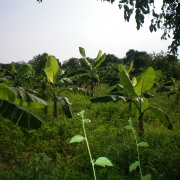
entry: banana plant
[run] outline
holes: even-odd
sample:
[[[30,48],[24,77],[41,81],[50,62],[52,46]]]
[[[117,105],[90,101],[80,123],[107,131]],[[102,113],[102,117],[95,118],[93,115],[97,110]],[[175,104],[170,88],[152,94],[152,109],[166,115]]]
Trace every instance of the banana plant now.
[[[52,93],[48,94],[50,95],[53,101],[53,117],[56,118],[58,117],[58,108],[57,104],[59,101],[65,114],[68,118],[72,118],[72,113],[70,107],[71,103],[69,101],[67,97],[58,96],[64,91],[70,91],[76,93],[80,93],[91,96],[93,94],[81,88],[75,88],[77,87],[71,88],[64,88],[64,85],[68,86],[68,85],[72,84],[72,81],[68,78],[66,78],[64,73],[60,68],[58,63],[55,57],[53,56],[49,56],[47,59],[47,60],[44,71],[46,76],[47,77],[43,79],[42,87],[42,91],[44,95],[47,91],[48,90]]]
[[[155,83],[157,87],[156,93],[157,92],[168,92],[172,90],[171,88],[170,88],[173,84],[171,79],[164,78],[162,72],[160,70],[156,70],[158,71],[155,71],[155,76],[156,74],[155,79],[156,80]]]
[[[180,87],[178,87],[177,83],[176,83],[174,78],[172,77],[171,76],[171,80],[173,87],[173,88],[167,95],[168,98],[170,98],[170,96],[175,95],[176,97],[176,103],[178,104],[179,103],[180,93]]]
[[[17,87],[23,87],[23,89],[25,85],[27,86],[26,91],[30,90],[28,89],[33,89],[33,88],[32,84],[35,83],[35,76],[33,68],[28,64],[21,64],[21,65],[18,70],[16,70],[13,61],[11,64],[11,70],[9,71],[5,69],[0,69],[0,71],[2,75],[1,82],[2,82],[10,86]]]
[[[0,83],[0,118],[3,119],[8,119],[10,120],[18,126],[21,127],[28,129],[37,129],[41,127],[43,123],[40,119],[26,109],[29,108],[34,108],[44,111],[42,112],[47,112],[49,108],[47,102],[19,88],[10,87],[3,83]]]
[[[139,136],[143,136],[144,134],[143,118],[145,113],[147,110],[151,110],[154,114],[156,118],[157,118],[161,121],[164,126],[171,130],[173,126],[172,125],[170,120],[167,114],[162,110],[158,108],[153,106],[149,107],[148,105],[148,101],[147,97],[144,96],[148,95],[145,93],[153,86],[155,77],[155,72],[153,68],[149,66],[149,68],[137,77],[133,77],[131,80],[127,71],[122,68],[121,70],[120,68],[120,76],[121,84],[117,85],[118,90],[123,94],[119,95],[114,95],[102,97],[91,99],[91,102],[105,102],[112,101],[123,100],[126,102],[130,102],[131,112],[132,115],[138,118],[139,125],[138,129],[139,133]]]
[[[79,47],[79,51],[82,57],[81,61],[81,65],[82,65],[84,69],[77,71],[76,71],[69,75],[69,76],[73,77],[71,76],[79,75],[81,82],[84,82],[85,84],[85,88],[90,87],[90,90],[93,94],[94,90],[94,87],[96,83],[99,84],[99,80],[100,82],[98,71],[99,73],[100,68],[99,68],[102,63],[103,63],[106,58],[106,53],[102,54],[102,52],[100,49],[99,51],[96,58],[94,59],[94,63],[92,64],[89,63],[86,56],[85,49],[81,47]]]

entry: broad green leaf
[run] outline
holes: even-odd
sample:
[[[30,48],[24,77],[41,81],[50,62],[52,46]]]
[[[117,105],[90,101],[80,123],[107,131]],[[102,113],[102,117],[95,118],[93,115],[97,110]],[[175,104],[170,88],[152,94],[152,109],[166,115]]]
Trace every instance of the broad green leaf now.
[[[80,142],[84,140],[85,138],[81,135],[74,135],[76,136],[72,137],[69,143]]]
[[[19,81],[23,76],[34,73],[34,71],[32,67],[30,65],[26,64],[22,64],[18,70],[16,78],[17,81]]]
[[[2,83],[0,83],[0,99],[6,100],[15,104],[22,106],[36,108],[47,108],[48,106],[47,102],[29,93],[28,93],[21,89],[10,87]]]
[[[95,162],[94,164],[97,165],[105,167],[106,166],[113,166],[113,165],[109,159],[105,157],[99,157]]]
[[[163,76],[161,71],[160,70],[156,70],[158,71],[155,71],[155,79],[160,82],[162,81]]]
[[[146,71],[139,76],[137,77],[137,81],[138,81],[136,86],[135,89],[136,94],[140,95],[142,96],[144,92],[151,88],[152,87],[154,83],[155,73],[153,68],[151,67],[149,67]]]
[[[98,53],[98,54],[95,60],[95,61],[99,60],[102,55],[102,51],[100,49]]]
[[[89,119],[83,119],[82,121],[86,123],[88,123],[92,121]]]
[[[106,103],[112,101],[116,101],[121,100],[126,101],[126,97],[121,96],[117,95],[106,95],[108,96],[104,96],[90,99],[91,102],[94,103],[101,102]]]
[[[70,107],[71,104],[70,103],[67,97],[57,97],[57,100],[60,102],[65,115],[69,118],[72,118],[72,113]]]
[[[96,68],[100,66],[104,61],[106,58],[106,54],[104,53],[99,59],[95,61],[94,67],[96,67]]]
[[[130,129],[133,129],[132,125],[128,125],[123,127],[128,130]]]
[[[10,102],[5,100],[0,100],[0,114],[5,120],[6,118],[8,119],[15,124],[17,124],[17,126],[22,127],[28,129],[37,129],[41,127],[43,122],[38,118],[25,109]]]
[[[85,49],[81,47],[79,47],[79,51],[82,57],[85,58],[86,58]]]
[[[137,95],[134,90],[133,86],[127,74],[123,71],[121,72],[120,73],[120,80],[125,90],[130,98],[136,98],[137,96]]]
[[[151,174],[147,174],[144,176],[142,176],[141,180],[151,180]]]
[[[46,74],[47,78],[50,82],[54,84],[56,83],[56,79],[59,71],[59,66],[58,62],[56,58],[52,56],[49,56],[46,63],[45,70],[44,70]]]
[[[131,171],[136,169],[139,165],[139,161],[135,161],[135,162],[131,164],[129,168],[129,172],[131,172]]]
[[[151,107],[148,109],[150,109],[153,114],[154,114],[156,118],[160,120],[160,121],[164,126],[170,130],[174,129],[173,128],[173,126],[167,114],[162,110],[156,107]]]
[[[138,143],[138,146],[146,147],[150,146],[145,142],[142,142]]]

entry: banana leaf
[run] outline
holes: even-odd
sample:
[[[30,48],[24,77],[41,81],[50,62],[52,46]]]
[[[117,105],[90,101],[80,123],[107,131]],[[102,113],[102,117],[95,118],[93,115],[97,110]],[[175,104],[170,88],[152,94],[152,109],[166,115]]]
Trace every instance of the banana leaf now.
[[[95,98],[90,99],[91,102],[94,103],[99,103],[97,102],[106,103],[111,101],[115,101],[122,100],[126,102],[127,100],[127,98],[122,96],[116,95],[106,95],[108,96],[103,96]]]
[[[37,129],[41,127],[43,123],[40,119],[35,116],[25,109],[19,106],[14,104],[11,102],[4,100],[0,100],[0,114],[2,118],[7,119],[8,119],[15,124],[20,127],[27,129]]]
[[[72,114],[70,107],[70,103],[67,97],[57,97],[57,100],[61,103],[62,107],[63,110],[65,114],[68,118],[72,118],[73,117]]]
[[[168,115],[162,110],[156,107],[150,107],[145,110],[146,111],[148,109],[150,109],[153,114],[154,114],[156,118],[160,120],[160,121],[164,126],[170,130],[174,129],[173,128],[173,126]]]

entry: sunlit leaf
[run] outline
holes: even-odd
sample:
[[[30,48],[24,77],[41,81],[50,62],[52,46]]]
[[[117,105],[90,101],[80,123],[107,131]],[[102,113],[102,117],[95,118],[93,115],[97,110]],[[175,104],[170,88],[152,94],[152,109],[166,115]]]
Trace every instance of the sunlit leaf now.
[[[59,71],[59,66],[58,62],[56,58],[52,56],[49,56],[46,63],[45,70],[44,70],[46,74],[47,78],[50,82],[54,84],[56,83],[56,79]]]
[[[120,73],[120,79],[123,86],[129,97],[134,98],[138,97],[137,96],[137,95],[134,90],[134,88],[127,74],[123,71],[121,72]]]
[[[45,108],[45,110],[48,106],[47,102],[31,94],[26,92],[22,89],[12,87],[8,87],[8,86],[2,83],[0,83],[0,99],[6,100],[18,105],[27,107],[38,108]]]
[[[142,142],[138,143],[138,146],[148,147],[149,145],[145,142]]]
[[[95,162],[94,164],[105,167],[106,166],[113,166],[113,165],[109,159],[105,157],[99,157]]]
[[[146,71],[139,76],[137,78],[137,86],[136,84],[135,90],[136,94],[141,95],[143,95],[143,93],[152,87],[154,83],[155,73],[153,68],[151,67],[149,67]]]
[[[89,119],[83,119],[82,121],[86,123],[88,123],[92,121]]]
[[[76,136],[72,137],[69,143],[80,142],[84,140],[85,138],[81,135],[74,135]]]

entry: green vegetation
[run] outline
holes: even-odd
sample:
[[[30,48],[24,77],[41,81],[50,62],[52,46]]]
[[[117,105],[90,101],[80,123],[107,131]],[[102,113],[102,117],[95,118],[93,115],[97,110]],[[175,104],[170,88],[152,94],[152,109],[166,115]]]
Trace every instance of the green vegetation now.
[[[137,52],[132,50],[124,59],[118,59],[112,55],[106,55],[112,58],[106,61],[99,50],[97,58],[91,60],[83,56],[85,51],[82,47],[80,51],[88,66],[83,66],[81,59],[77,60],[78,66],[73,71],[67,67],[63,69],[54,56],[47,56],[46,62],[44,67],[39,68],[37,73],[33,66],[37,63],[29,65],[27,64],[17,67],[15,63],[10,64],[7,69],[1,66],[0,73],[0,145],[0,179],[11,180],[47,180],[57,180],[61,179],[72,180],[86,179],[127,180],[152,179],[159,180],[170,179],[175,180],[179,178],[180,156],[179,152],[180,146],[180,127],[179,78],[172,69],[179,68],[179,61],[169,61],[169,70],[153,67],[163,60],[167,60],[169,56],[156,54],[148,56],[144,54],[144,57],[154,57],[147,60],[148,65],[146,67],[146,59],[139,55],[134,56]],[[63,106],[57,106],[58,117],[52,116],[52,111],[46,111],[54,108],[54,100],[59,101],[59,97],[68,97],[68,102],[72,102],[70,111],[73,116],[70,119],[67,112]],[[79,82],[74,80],[91,72],[92,69],[98,79],[98,83],[94,83],[93,89],[93,93],[85,90],[88,79],[93,80],[92,76],[86,76],[86,80],[80,89]],[[142,66],[133,66],[133,62],[130,53],[135,57],[134,61],[143,61]],[[143,129],[138,128],[140,123],[139,118],[142,115],[143,125]],[[92,103],[91,101],[101,98],[100,102]],[[90,118],[92,123],[88,123],[85,129],[85,124]],[[136,136],[139,132],[143,132],[143,136]],[[86,143],[71,143],[83,141],[84,139]],[[167,87],[169,91],[165,91],[162,87]],[[101,97],[109,99],[106,102]],[[85,111],[88,119],[84,118]],[[100,165],[106,167],[99,167],[94,165]],[[81,117],[82,125],[80,122],[79,116]],[[129,118],[129,125],[126,125]],[[73,73],[78,71],[78,75]],[[132,131],[125,130],[130,128]],[[128,61],[124,60],[128,57]]]

